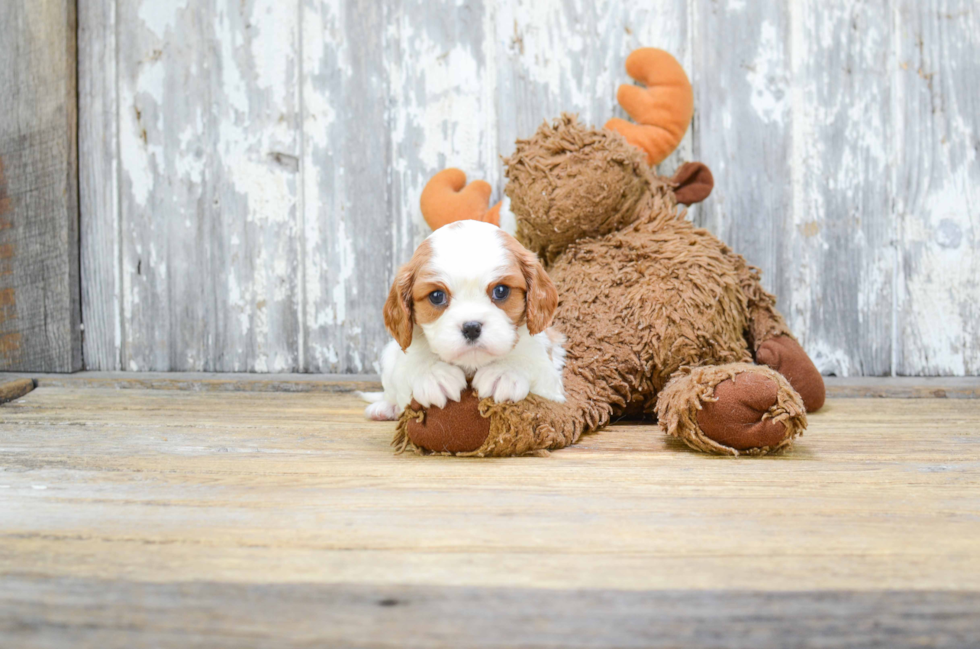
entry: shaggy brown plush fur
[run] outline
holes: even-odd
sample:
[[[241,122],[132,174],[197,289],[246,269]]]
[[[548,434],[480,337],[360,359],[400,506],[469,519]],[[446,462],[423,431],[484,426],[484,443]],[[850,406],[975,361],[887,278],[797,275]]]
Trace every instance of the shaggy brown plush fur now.
[[[566,403],[558,404],[533,396],[517,404],[499,404],[485,398],[479,405],[481,415],[491,420],[489,434],[478,449],[464,454],[482,456],[516,455],[564,447],[622,415],[659,416],[660,428],[697,449],[723,454],[760,454],[784,447],[807,426],[803,403],[786,379],[770,369],[752,364],[755,351],[767,340],[792,337],[772,298],[759,284],[759,272],[705,229],[694,227],[678,210],[672,182],[656,175],[644,162],[644,155],[614,131],[581,127],[573,116],[564,115],[552,124],[543,124],[532,138],[518,141],[516,151],[506,162],[508,183],[505,190],[518,221],[517,239],[544,259],[561,297],[553,324],[567,336]],[[725,380],[726,409],[718,407],[720,426],[732,412],[741,416],[755,408],[760,422],[771,418],[783,427],[755,426],[757,446],[741,443],[741,448],[710,438],[699,424],[699,412],[715,398],[716,387]],[[420,412],[410,411],[401,418],[395,442],[400,448],[413,448],[406,423]],[[752,381],[737,378],[746,373],[760,375]],[[451,405],[442,413],[450,419],[454,416]]]

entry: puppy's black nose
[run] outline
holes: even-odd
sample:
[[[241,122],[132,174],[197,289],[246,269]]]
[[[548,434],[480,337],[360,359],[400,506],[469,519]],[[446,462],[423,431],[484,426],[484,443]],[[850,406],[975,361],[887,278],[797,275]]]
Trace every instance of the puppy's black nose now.
[[[480,336],[482,329],[482,323],[474,321],[467,322],[462,325],[462,335],[469,341],[474,341]]]

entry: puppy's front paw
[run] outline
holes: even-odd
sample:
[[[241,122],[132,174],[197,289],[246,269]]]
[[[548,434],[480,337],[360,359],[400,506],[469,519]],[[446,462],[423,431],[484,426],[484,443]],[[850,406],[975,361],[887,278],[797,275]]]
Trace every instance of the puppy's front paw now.
[[[468,386],[465,374],[461,368],[445,363],[437,363],[427,372],[417,377],[413,383],[413,396],[420,405],[426,408],[433,406],[444,408],[448,400],[459,401],[461,393]]]
[[[365,414],[368,419],[376,421],[393,421],[398,419],[401,411],[397,406],[384,400],[380,400],[367,406],[365,410]]]
[[[530,387],[529,380],[523,375],[508,368],[491,365],[478,369],[473,380],[473,385],[481,398],[492,397],[496,402],[519,401],[527,397]]]

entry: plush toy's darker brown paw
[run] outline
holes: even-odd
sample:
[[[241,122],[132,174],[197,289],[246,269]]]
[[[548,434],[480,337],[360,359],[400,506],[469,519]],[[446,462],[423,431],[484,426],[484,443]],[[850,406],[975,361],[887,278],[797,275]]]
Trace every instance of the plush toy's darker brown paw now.
[[[783,375],[801,397],[808,413],[819,410],[825,403],[825,387],[822,377],[812,361],[796,340],[786,336],[780,336],[764,341],[755,354],[757,363],[766,365]]]
[[[763,375],[751,373],[742,373],[731,379],[724,380],[714,388],[715,401],[705,401],[697,417],[697,421],[704,435],[718,443],[741,451],[752,448],[775,447],[786,438],[786,430],[784,424],[766,415],[777,402],[778,386],[774,380]]]
[[[464,391],[459,402],[449,401],[444,408],[432,407],[426,409],[421,421],[413,418],[407,422],[406,429],[407,435],[413,444],[420,448],[437,453],[463,453],[478,450],[490,433],[490,421],[480,415],[479,409],[480,397],[471,389]],[[410,409],[417,411],[424,410],[414,399]]]

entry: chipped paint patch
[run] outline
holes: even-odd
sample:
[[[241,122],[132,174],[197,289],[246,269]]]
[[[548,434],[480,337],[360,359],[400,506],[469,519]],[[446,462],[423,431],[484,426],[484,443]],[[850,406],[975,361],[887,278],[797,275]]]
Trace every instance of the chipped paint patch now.
[[[788,82],[781,40],[778,36],[775,25],[768,20],[761,24],[756,55],[745,76],[751,87],[750,101],[754,110],[765,123],[785,123],[789,105],[787,94]]]
[[[145,26],[158,37],[163,38],[167,35],[167,31],[175,26],[178,14],[187,8],[189,0],[153,0],[139,2],[138,16]]]
[[[799,226],[799,230],[803,236],[810,238],[816,236],[820,231],[820,226],[819,222],[815,221],[809,221]]]
[[[971,177],[972,161],[968,158],[947,180],[931,190],[922,202],[921,212],[909,214],[904,223],[905,253],[903,327],[905,364],[924,368],[929,374],[950,375],[963,375],[977,372],[980,367],[975,341],[980,337],[980,307],[966,296],[980,294],[980,240],[977,235],[980,218],[971,208],[980,203],[980,195]]]

